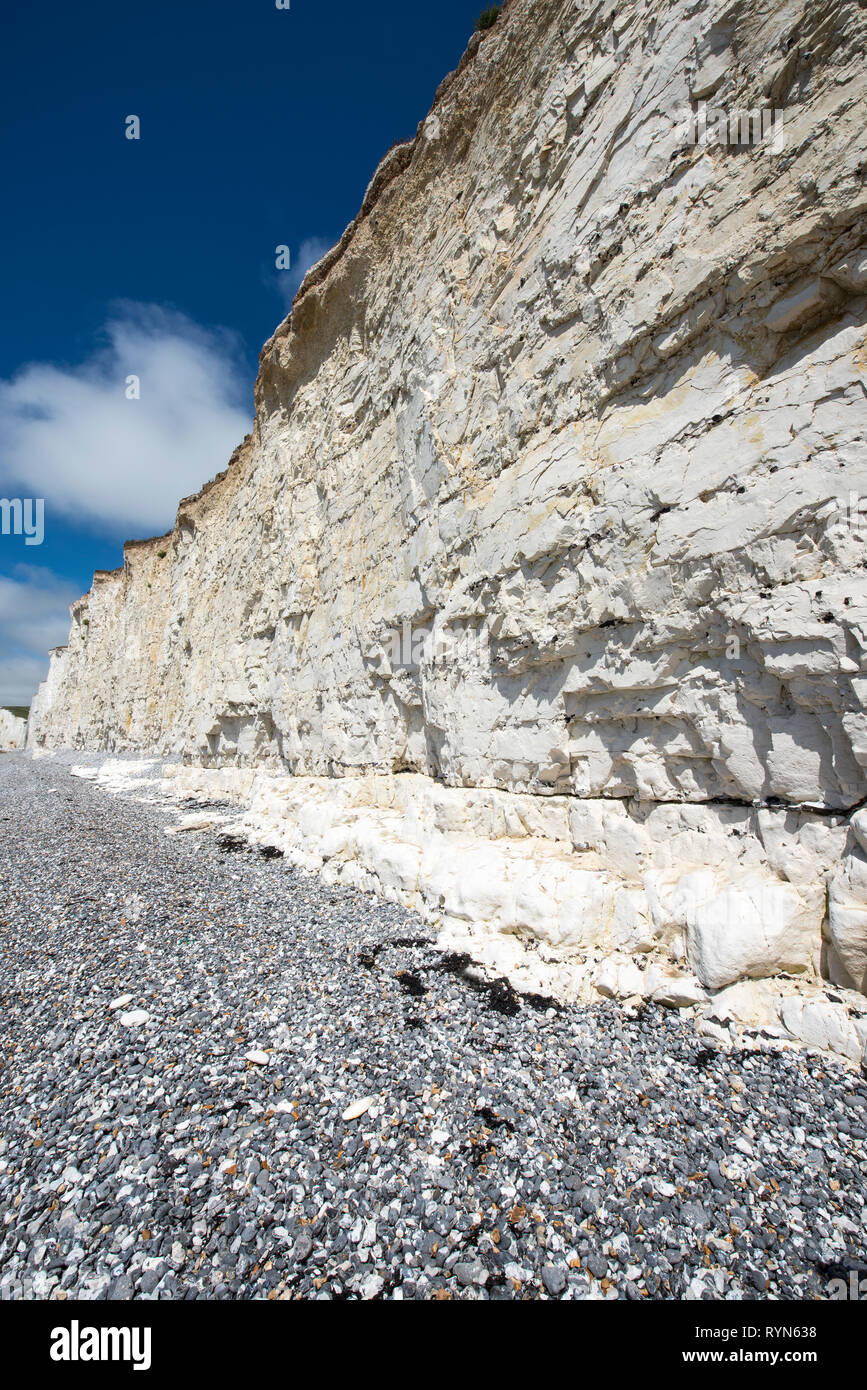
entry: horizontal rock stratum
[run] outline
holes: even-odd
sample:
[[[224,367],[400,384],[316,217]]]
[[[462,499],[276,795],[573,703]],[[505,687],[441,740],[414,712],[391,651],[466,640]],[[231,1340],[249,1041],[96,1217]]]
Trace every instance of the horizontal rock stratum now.
[[[848,1007],[867,986],[867,774],[867,473],[865,384],[867,13],[859,4],[611,4],[511,0],[490,32],[475,37],[413,140],[387,154],[341,244],[307,275],[288,317],[262,351],[254,430],[213,483],[181,504],[171,535],[126,546],[123,569],[96,575],[32,708],[30,746],[177,754],[198,789],[246,790],[252,820],[339,876],[372,883],[485,941],[492,962],[513,963],[528,944],[556,971],[593,963],[607,993],[640,994],[651,956],[656,991],[699,997],[778,973],[836,982]]]

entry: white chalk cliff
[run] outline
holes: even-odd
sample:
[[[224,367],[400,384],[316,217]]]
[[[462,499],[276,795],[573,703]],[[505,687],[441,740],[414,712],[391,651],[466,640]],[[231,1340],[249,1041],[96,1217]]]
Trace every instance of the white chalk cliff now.
[[[337,877],[377,887],[424,911],[493,967],[540,976],[565,995],[648,997],[702,1009],[709,1029],[754,1010],[789,1034],[859,1059],[867,1038],[867,520],[867,191],[867,9],[841,0],[727,4],[510,0],[493,30],[474,38],[414,139],[387,154],[342,242],[312,271],[261,358],[254,430],[213,483],[181,504],[171,535],[126,546],[123,569],[96,575],[32,708],[29,746],[178,754],[177,787],[244,797],[248,830]],[[724,112],[775,111],[774,131],[752,145],[696,141],[689,119],[705,103]]]
[[[24,747],[26,738],[27,722],[14,714],[6,708],[0,708],[0,751],[14,751]]]

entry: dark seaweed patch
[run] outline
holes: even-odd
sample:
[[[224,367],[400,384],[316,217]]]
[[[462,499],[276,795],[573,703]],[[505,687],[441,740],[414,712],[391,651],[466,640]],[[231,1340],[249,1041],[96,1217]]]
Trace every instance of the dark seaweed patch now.
[[[515,1016],[521,1009],[520,997],[504,976],[491,981],[477,978],[468,972],[468,968],[473,964],[471,957],[465,953],[449,953],[443,956],[437,968],[442,971],[459,977],[476,993],[485,998],[489,1008],[505,1016]]]
[[[483,1120],[488,1129],[494,1129],[498,1127],[503,1127],[509,1132],[513,1132],[514,1126],[504,1117],[500,1116],[488,1106],[483,1106],[475,1109],[473,1113],[483,1119]]]
[[[373,969],[378,956],[384,948],[383,943],[372,945],[366,950],[359,952],[359,961],[366,969]]]
[[[223,853],[236,853],[247,849],[247,842],[241,838],[227,834],[223,834],[217,837],[217,845]]]
[[[426,993],[426,987],[422,982],[418,975],[407,971],[398,971],[395,977],[407,993],[415,997],[420,997]]]
[[[521,1000],[538,1012],[544,1012],[550,1009],[559,1013],[563,1011],[563,1006],[557,1001],[551,997],[531,992],[520,994]]]

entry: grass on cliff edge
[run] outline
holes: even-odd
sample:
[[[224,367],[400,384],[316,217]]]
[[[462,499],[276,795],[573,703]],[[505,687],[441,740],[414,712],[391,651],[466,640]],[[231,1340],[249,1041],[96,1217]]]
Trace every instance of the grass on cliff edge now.
[[[494,5],[484,10],[477,20],[476,27],[477,31],[484,31],[493,27],[500,13],[501,9],[501,5]]]
[[[5,706],[4,708],[14,716],[26,720],[29,716],[29,707]]]

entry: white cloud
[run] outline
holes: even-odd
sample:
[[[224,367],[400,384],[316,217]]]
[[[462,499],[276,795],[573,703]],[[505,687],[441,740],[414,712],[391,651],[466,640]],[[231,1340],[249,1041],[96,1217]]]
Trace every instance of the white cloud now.
[[[48,671],[48,650],[66,643],[70,626],[69,607],[79,596],[77,588],[48,570],[19,564],[11,577],[0,576],[0,705],[27,705]]]
[[[245,405],[251,395],[235,337],[225,332],[205,331],[183,315],[151,305],[122,304],[105,327],[106,343],[81,365],[66,368],[42,363],[26,365],[12,380],[0,383],[0,491],[45,498],[47,528],[53,515],[100,524],[123,537],[138,537],[170,529],[180,497],[196,491],[227,464],[232,451],[251,426],[251,410]],[[140,399],[126,399],[126,380],[133,375],[140,379]]]
[[[333,241],[317,237],[302,240],[297,256],[293,256],[291,269],[283,271],[275,271],[276,286],[288,310],[306,274],[334,245]]]

